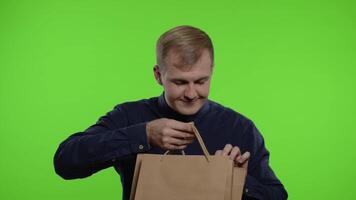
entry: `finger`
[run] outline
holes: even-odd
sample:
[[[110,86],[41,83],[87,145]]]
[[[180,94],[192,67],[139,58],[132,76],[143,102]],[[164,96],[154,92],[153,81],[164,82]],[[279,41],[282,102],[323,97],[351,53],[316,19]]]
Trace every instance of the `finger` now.
[[[167,130],[167,136],[173,137],[175,138],[179,138],[183,139],[190,140],[194,139],[195,136],[194,135],[189,133],[176,130],[172,129],[171,128],[168,132]]]
[[[222,155],[225,156],[229,155],[230,151],[231,153],[232,148],[233,148],[231,144],[226,144],[223,150]]]
[[[186,132],[190,134],[194,134],[193,130],[192,125],[191,123],[186,123],[175,120],[169,120],[168,123],[169,126],[174,129],[180,131]]]
[[[172,138],[172,143],[170,144],[179,145],[177,146],[186,145],[193,143],[193,140],[188,140],[180,139]]]
[[[193,140],[189,140],[179,139],[171,137],[167,142],[170,144],[178,146],[185,145],[187,145],[193,142]]]
[[[183,145],[175,147],[178,149],[176,150],[182,150],[186,148],[188,146],[186,145]]]
[[[249,152],[245,152],[243,155],[236,159],[237,162],[241,164],[245,163],[248,159],[249,161],[250,155],[250,153]]]
[[[239,147],[235,146],[231,151],[230,155],[229,156],[231,160],[234,160],[241,155],[241,153]]]
[[[222,150],[217,150],[215,153],[215,155],[221,156],[222,154]]]

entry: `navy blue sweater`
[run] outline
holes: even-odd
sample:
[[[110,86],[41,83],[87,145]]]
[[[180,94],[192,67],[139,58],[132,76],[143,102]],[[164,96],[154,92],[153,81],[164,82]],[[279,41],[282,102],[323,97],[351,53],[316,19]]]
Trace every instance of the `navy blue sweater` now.
[[[232,110],[214,102],[209,100],[203,106],[196,114],[189,116],[185,116],[178,113],[169,107],[165,100],[163,93],[161,96],[134,102],[129,102],[118,105],[111,111],[99,119],[97,123],[91,126],[83,132],[79,132],[72,135],[61,143],[54,157],[54,164],[56,173],[65,179],[74,179],[87,177],[103,169],[113,166],[120,175],[123,188],[123,200],[129,200],[136,157],[137,153],[148,153],[163,154],[164,150],[154,146],[150,146],[147,141],[146,128],[146,123],[152,120],[160,118],[168,118],[186,122],[194,122],[202,137],[208,149],[209,153],[213,155],[216,150],[221,150],[227,144],[240,147],[242,152],[249,151],[251,154],[248,167],[248,172],[244,190],[243,199],[269,199],[274,200],[287,199],[287,192],[272,170],[269,165],[269,153],[265,147],[263,138],[251,120]],[[196,140],[185,149],[185,153],[191,155],[202,155],[203,153],[197,141]]]

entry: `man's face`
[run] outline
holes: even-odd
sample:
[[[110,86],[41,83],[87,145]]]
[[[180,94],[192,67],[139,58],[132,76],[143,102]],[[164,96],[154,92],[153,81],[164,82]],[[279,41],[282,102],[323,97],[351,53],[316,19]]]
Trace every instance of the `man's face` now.
[[[199,111],[199,110],[207,100],[209,94],[211,75],[212,77],[212,63],[209,52],[205,49],[197,62],[188,69],[182,69],[175,67],[179,60],[179,56],[172,51],[169,52],[165,60],[165,67],[162,71],[156,66],[154,70],[155,72],[155,77],[158,82],[161,83],[164,88],[165,94],[165,98],[169,106],[176,111],[181,114],[186,115],[192,115]]]

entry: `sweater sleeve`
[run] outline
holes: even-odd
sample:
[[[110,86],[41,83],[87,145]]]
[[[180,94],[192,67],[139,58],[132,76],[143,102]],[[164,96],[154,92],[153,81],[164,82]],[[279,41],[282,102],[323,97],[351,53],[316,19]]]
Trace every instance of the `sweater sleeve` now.
[[[79,132],[72,135],[62,142],[59,146],[54,157],[54,167],[57,174],[65,179],[85,178],[101,170],[112,166],[115,161],[121,162],[119,160],[131,155],[148,151],[149,147],[146,134],[146,122],[130,125],[129,126],[127,117],[123,108],[119,105],[114,108],[115,109],[99,119],[97,123],[91,126],[83,132]]]
[[[248,174],[246,178],[243,199],[250,200],[248,199],[269,200],[283,200],[287,199],[288,195],[283,185],[276,176],[273,171],[269,165],[269,151],[266,149],[263,137],[255,126],[251,121],[248,126],[245,130],[244,137],[244,144],[246,144],[245,149],[251,153],[251,157],[249,161],[248,168]]]

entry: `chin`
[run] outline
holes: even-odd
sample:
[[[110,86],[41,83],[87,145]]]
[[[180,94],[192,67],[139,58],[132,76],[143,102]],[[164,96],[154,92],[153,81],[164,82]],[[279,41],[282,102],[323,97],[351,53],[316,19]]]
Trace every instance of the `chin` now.
[[[197,105],[190,107],[185,106],[181,105],[179,105],[176,110],[181,114],[186,115],[193,115],[197,113],[200,109],[203,106],[201,105]]]
[[[197,110],[191,110],[183,109],[179,109],[178,112],[183,115],[193,115],[197,113],[199,111]]]

